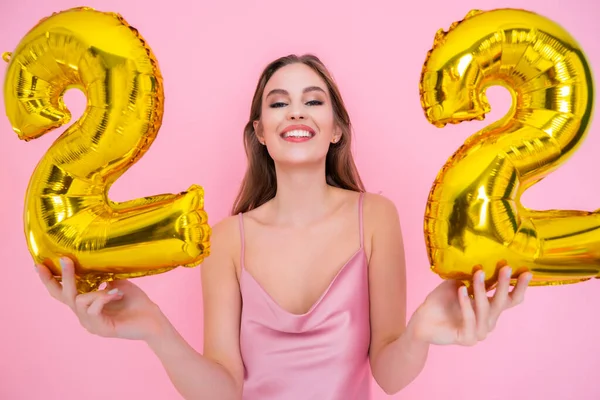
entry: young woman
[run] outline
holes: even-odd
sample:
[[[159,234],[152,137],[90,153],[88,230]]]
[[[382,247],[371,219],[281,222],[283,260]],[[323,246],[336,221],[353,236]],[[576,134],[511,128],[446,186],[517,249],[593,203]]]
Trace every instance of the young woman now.
[[[40,276],[51,295],[72,308],[83,326],[96,335],[142,340],[156,353],[177,390],[185,399],[308,399],[331,400],[368,399],[371,375],[388,395],[399,391],[416,378],[424,366],[430,345],[472,345],[486,337],[504,310],[522,301],[531,275],[522,273],[514,290],[509,290],[510,267],[503,267],[494,297],[488,299],[481,270],[475,276],[473,301],[462,284],[446,280],[434,289],[406,323],[406,290],[404,254],[399,218],[393,202],[381,196],[365,192],[351,155],[351,123],[334,80],[318,58],[310,55],[282,57],[268,65],[260,78],[252,103],[250,118],[243,134],[249,165],[231,216],[214,226],[210,254],[201,267],[204,304],[204,350],[200,354],[187,343],[143,291],[129,281],[114,282],[104,290],[78,295],[75,288],[73,265],[68,259],[62,260],[63,282],[61,286],[43,265],[37,266]]]

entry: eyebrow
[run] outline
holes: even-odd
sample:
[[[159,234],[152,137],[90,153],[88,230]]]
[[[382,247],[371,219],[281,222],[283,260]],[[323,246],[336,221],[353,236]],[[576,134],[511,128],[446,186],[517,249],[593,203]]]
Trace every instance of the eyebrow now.
[[[267,94],[267,98],[272,95],[277,94],[285,95],[289,95],[289,92],[283,89],[273,89]],[[318,91],[324,93],[326,92],[320,87],[318,86],[310,86],[305,88],[304,87],[303,93],[307,93],[315,91]]]

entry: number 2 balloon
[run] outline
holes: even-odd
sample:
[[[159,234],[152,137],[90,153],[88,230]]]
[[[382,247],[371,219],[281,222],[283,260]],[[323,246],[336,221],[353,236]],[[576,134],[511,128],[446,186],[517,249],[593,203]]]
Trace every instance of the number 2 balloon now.
[[[505,117],[474,134],[448,159],[435,180],[427,202],[424,225],[427,250],[432,270],[443,278],[464,280],[468,284],[477,268],[486,271],[488,288],[496,283],[499,267],[508,264],[516,274],[522,271],[532,271],[532,285],[550,285],[580,282],[600,275],[600,213],[572,210],[530,210],[519,203],[523,192],[561,166],[582,144],[590,125],[594,96],[592,74],[584,53],[573,37],[556,23],[530,11],[513,9],[499,9],[486,12],[474,10],[461,21],[453,23],[448,32],[438,31],[423,68],[420,83],[421,101],[427,120],[436,126],[482,118],[490,110],[484,90],[491,85],[503,85],[512,94],[512,107]]]
[[[23,37],[14,52],[3,55],[9,63],[5,78],[4,95],[6,114],[18,137],[27,141],[37,138],[69,122],[70,114],[63,102],[63,93],[72,86],[81,89],[87,98],[87,106],[81,118],[73,123],[53,144],[40,161],[31,177],[26,195],[24,213],[24,229],[28,247],[35,261],[46,265],[60,278],[59,256],[69,256],[75,261],[78,290],[84,292],[93,290],[104,281],[162,273],[182,265],[191,267],[199,264],[209,253],[211,232],[203,206],[203,189],[195,184],[181,194],[166,194],[118,203],[108,200],[107,193],[110,186],[144,155],[158,133],[163,117],[163,82],[157,61],[141,35],[119,15],[82,7],[55,13],[42,20]]]

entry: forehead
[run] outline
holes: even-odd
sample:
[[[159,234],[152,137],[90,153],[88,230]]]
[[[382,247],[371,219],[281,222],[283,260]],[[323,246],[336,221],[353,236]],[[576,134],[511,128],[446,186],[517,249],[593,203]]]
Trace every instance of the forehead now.
[[[310,86],[317,86],[326,91],[326,85],[323,79],[310,67],[301,63],[294,63],[296,64],[287,65],[281,68],[272,75],[265,88],[265,93],[267,93],[273,89],[283,89],[291,93],[294,92],[302,92],[303,89]]]

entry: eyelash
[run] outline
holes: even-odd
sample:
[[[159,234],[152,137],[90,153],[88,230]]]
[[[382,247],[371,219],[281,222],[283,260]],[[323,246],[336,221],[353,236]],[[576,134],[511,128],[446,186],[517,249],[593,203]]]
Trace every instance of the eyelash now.
[[[316,106],[323,105],[323,102],[318,100],[313,100],[308,102],[305,104],[312,106]],[[287,104],[282,102],[277,102],[270,105],[270,108],[279,108]]]

